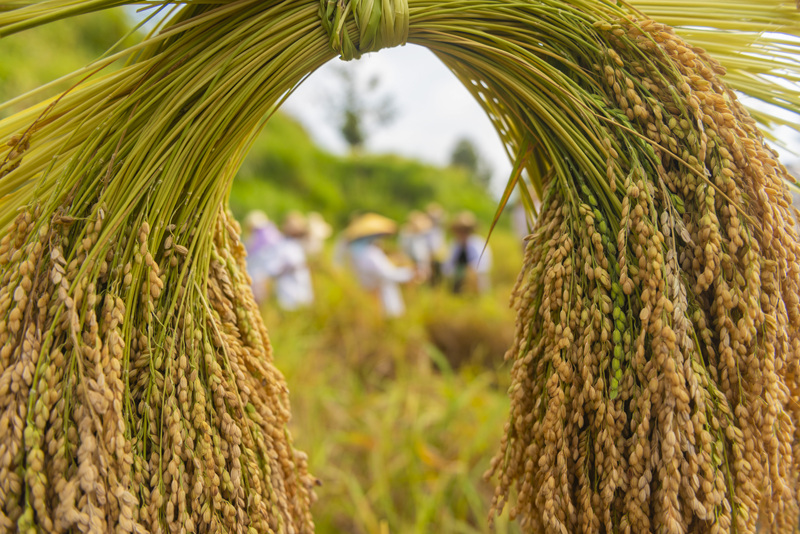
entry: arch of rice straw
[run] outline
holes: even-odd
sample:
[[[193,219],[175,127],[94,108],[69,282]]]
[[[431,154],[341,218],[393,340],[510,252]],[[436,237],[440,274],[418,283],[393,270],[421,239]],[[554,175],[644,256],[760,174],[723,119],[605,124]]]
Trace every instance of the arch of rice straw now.
[[[406,9],[389,2],[369,6],[298,1],[235,0],[230,2],[150,3],[152,10],[175,10],[143,42],[89,66],[70,90],[0,122],[0,277],[0,523],[3,528],[128,532],[234,530],[305,532],[314,529],[309,511],[314,481],[286,431],[289,409],[285,382],[272,363],[270,343],[249,290],[237,225],[225,208],[231,181],[257,131],[297,84],[340,51],[350,58],[344,34],[355,50],[404,40],[430,48],[465,84],[488,113],[516,165],[507,193],[522,179],[544,200],[513,298],[518,314],[509,425],[490,473],[497,481],[495,511],[509,501],[526,531],[754,532],[759,515],[777,531],[791,532],[798,521],[798,386],[800,253],[783,169],[753,120],[721,77],[725,69],[705,52],[629,7],[599,1],[410,0],[407,25],[373,13]],[[128,3],[121,0],[16,2],[0,15],[0,36],[75,14]],[[744,61],[739,81],[763,92],[770,82],[744,75],[760,68]],[[127,61],[117,72],[88,76],[117,58]],[[793,45],[777,42],[772,58]],[[346,12],[349,6],[360,15],[359,25]],[[796,63],[780,66],[796,76]]]

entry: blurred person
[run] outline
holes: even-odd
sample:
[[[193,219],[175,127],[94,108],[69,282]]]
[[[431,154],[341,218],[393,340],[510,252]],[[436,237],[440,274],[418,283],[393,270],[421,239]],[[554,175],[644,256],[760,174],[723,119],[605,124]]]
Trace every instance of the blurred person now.
[[[281,228],[284,237],[274,248],[267,262],[266,269],[270,277],[274,279],[275,293],[279,306],[284,310],[291,311],[310,306],[313,302],[314,298],[311,276],[307,265],[306,256],[303,246],[303,239],[308,235],[308,223],[305,217],[299,212],[291,212],[287,215]]]
[[[309,258],[317,256],[322,252],[325,240],[329,238],[332,234],[332,226],[326,222],[322,215],[317,212],[310,212],[307,217],[308,227],[308,232],[303,241],[305,252]]]
[[[274,248],[283,238],[279,230],[262,210],[254,210],[249,212],[244,221],[244,228],[243,243],[247,252],[246,269],[252,281],[253,294],[257,304],[263,302],[267,296],[267,284],[269,277],[267,269],[268,261]]]
[[[339,232],[334,239],[332,250],[332,266],[338,270],[352,270],[352,264],[349,249],[349,241],[346,235],[346,229],[358,218],[364,214],[357,211],[349,214],[345,225],[345,229]]]
[[[415,210],[409,213],[407,222],[401,229],[399,237],[400,245],[403,252],[413,263],[417,272],[417,276],[420,281],[427,281],[431,275],[432,253],[429,241],[429,237],[428,233],[433,226],[431,219],[425,214],[419,211]]]
[[[413,268],[399,267],[392,263],[376,242],[380,238],[397,233],[397,224],[390,219],[374,213],[368,213],[353,219],[344,232],[350,264],[361,286],[378,297],[381,303],[384,315],[389,318],[401,317],[405,312],[405,306],[399,284],[409,282],[414,278]]]
[[[486,244],[485,239],[474,233],[477,225],[477,219],[470,211],[460,212],[454,219],[450,227],[454,238],[449,257],[443,265],[443,273],[451,279],[453,293],[484,293],[489,289],[490,283],[489,274],[492,262],[491,252]]]
[[[431,285],[436,285],[441,281],[442,275],[442,265],[447,256],[446,234],[444,224],[446,214],[445,211],[438,203],[432,202],[426,206],[426,213],[431,222],[431,226],[427,233],[428,245],[430,253],[431,265],[430,269],[431,273],[430,279]]]

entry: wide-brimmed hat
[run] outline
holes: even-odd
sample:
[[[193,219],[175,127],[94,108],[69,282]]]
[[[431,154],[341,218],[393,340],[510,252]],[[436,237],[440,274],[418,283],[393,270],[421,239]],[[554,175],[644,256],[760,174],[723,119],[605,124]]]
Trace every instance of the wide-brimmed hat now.
[[[308,223],[306,218],[302,213],[295,211],[291,211],[286,216],[280,231],[287,237],[304,237],[308,232]]]
[[[477,225],[477,220],[474,214],[468,211],[461,211],[452,221],[450,226],[452,231],[461,232],[473,232]]]
[[[409,212],[408,218],[407,227],[410,232],[417,233],[421,233],[426,232],[432,228],[433,222],[429,216],[417,210]]]
[[[350,241],[370,236],[393,235],[397,230],[397,224],[390,219],[381,215],[374,213],[366,213],[355,218],[344,231],[345,238]]]
[[[425,210],[427,214],[432,221],[438,222],[442,220],[445,216],[445,211],[441,205],[435,202],[432,202],[427,205]]]
[[[245,218],[244,223],[245,229],[252,230],[265,227],[269,222],[269,218],[263,211],[259,210],[251,210]]]

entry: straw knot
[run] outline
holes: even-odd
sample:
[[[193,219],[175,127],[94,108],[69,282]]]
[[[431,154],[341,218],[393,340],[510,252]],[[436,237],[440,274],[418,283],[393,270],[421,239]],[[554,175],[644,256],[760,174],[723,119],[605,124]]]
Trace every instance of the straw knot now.
[[[319,13],[323,26],[329,35],[331,48],[339,54],[341,59],[347,61],[360,58],[362,54],[405,44],[408,37],[409,15],[407,0],[321,0]],[[352,15],[357,32],[356,43],[347,30],[347,20]]]

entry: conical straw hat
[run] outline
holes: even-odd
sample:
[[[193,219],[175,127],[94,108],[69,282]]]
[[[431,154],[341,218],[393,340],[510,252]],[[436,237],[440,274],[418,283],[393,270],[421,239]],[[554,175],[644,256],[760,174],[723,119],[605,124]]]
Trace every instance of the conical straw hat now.
[[[477,220],[474,214],[468,211],[463,211],[454,218],[451,224],[451,229],[454,231],[473,231],[477,225]]]
[[[281,228],[282,233],[288,237],[302,237],[308,233],[308,223],[306,218],[301,212],[293,211],[287,214],[285,219]]]
[[[389,218],[373,213],[367,213],[354,219],[344,231],[345,238],[350,241],[369,236],[387,235],[394,234],[397,230],[397,224]]]

